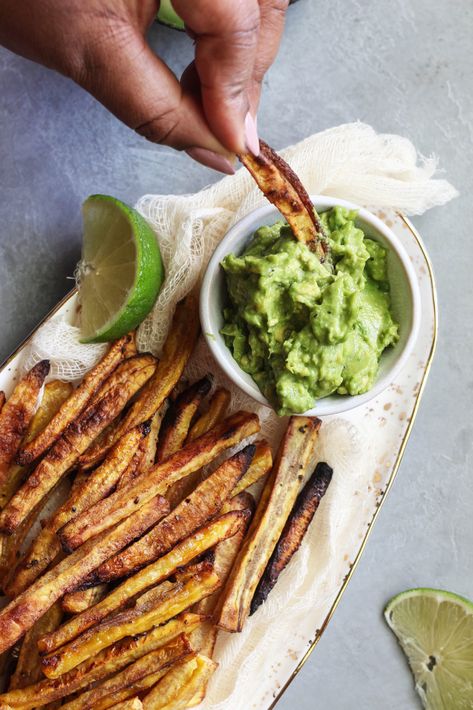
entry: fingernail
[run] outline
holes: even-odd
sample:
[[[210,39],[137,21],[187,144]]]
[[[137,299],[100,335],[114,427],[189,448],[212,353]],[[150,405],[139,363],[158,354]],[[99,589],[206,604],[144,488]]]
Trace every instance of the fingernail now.
[[[226,174],[231,175],[235,173],[235,169],[231,162],[223,156],[206,149],[198,147],[187,149],[186,152],[191,158],[208,167]]]
[[[258,156],[260,152],[260,148],[258,135],[256,119],[248,112],[245,118],[245,136],[247,149],[256,156]]]

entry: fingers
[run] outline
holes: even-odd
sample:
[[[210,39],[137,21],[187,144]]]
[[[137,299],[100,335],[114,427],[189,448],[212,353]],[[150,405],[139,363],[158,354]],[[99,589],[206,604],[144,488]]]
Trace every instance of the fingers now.
[[[195,63],[201,86],[203,108],[210,127],[216,137],[229,151],[241,152],[249,149],[257,153],[259,146],[254,119],[249,114],[249,92],[253,79],[260,25],[260,8],[257,0],[192,0],[174,0],[173,5],[185,22],[196,42]]]
[[[259,0],[260,10],[260,26],[255,64],[253,69],[252,82],[249,92],[249,97],[251,112],[256,116],[261,90],[262,82],[267,71],[272,64],[277,54],[284,28],[286,10],[290,0]]]

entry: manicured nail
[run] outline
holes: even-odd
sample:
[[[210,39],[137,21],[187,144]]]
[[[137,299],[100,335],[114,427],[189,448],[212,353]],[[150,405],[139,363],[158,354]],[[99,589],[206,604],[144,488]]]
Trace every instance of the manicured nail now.
[[[198,147],[190,148],[186,152],[191,158],[208,167],[226,174],[231,175],[235,173],[235,170],[230,161],[223,156],[206,149]]]
[[[260,152],[260,148],[258,135],[257,128],[256,119],[248,112],[245,118],[245,134],[246,144],[247,148],[253,155],[258,156]]]

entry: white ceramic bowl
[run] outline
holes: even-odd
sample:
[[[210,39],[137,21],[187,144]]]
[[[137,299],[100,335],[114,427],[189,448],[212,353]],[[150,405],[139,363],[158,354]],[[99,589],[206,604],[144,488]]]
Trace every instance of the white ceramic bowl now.
[[[392,310],[394,317],[400,325],[400,336],[396,345],[387,349],[381,357],[377,381],[367,393],[355,396],[335,394],[318,400],[314,408],[304,414],[316,416],[339,414],[364,404],[379,394],[393,382],[406,362],[416,340],[421,314],[420,292],[412,264],[398,236],[377,217],[365,209],[340,199],[324,196],[311,196],[312,201],[318,211],[322,212],[334,206],[339,205],[358,211],[357,223],[367,235],[373,238],[388,249],[388,275],[391,288]],[[224,274],[219,262],[229,253],[241,253],[249,242],[255,230],[262,225],[271,225],[282,218],[275,206],[267,205],[252,212],[235,224],[223,238],[210,260],[203,280],[200,297],[200,316],[203,333],[215,359],[229,377],[236,385],[261,404],[272,407],[250,376],[242,370],[234,359],[220,332],[223,322],[222,312],[226,296]]]

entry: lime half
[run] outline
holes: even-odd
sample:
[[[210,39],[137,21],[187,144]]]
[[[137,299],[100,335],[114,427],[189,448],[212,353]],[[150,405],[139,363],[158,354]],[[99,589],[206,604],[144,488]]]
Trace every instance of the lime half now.
[[[81,308],[81,342],[103,342],[113,340],[134,329],[146,316],[153,306],[163,281],[164,271],[160,252],[156,237],[150,226],[138,212],[116,198],[104,195],[92,195],[83,202],[83,220],[84,226],[82,256],[76,272]]]
[[[423,588],[406,591],[392,598],[385,609],[385,619],[396,636],[407,658],[415,679],[415,687],[423,702],[425,708],[429,710],[471,710],[473,706],[473,603],[467,599],[446,591]]]

